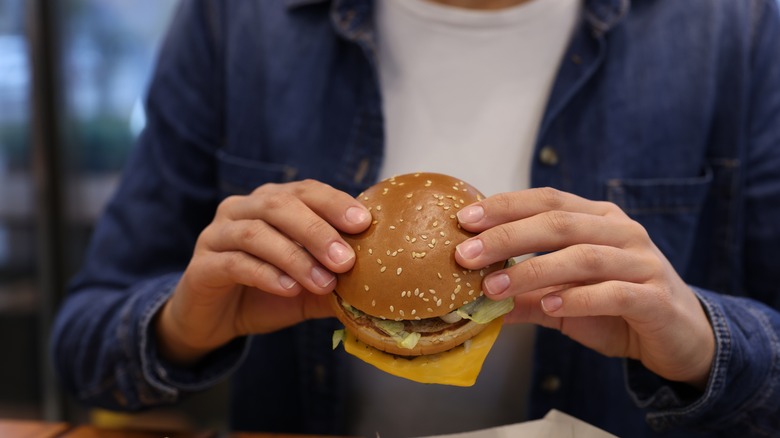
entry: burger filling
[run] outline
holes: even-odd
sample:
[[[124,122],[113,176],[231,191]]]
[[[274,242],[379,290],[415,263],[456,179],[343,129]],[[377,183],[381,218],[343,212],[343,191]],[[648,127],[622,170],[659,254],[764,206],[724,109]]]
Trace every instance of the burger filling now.
[[[510,298],[498,301],[494,301],[482,296],[476,300],[440,317],[411,320],[389,320],[371,316],[350,305],[339,298],[339,302],[356,323],[390,337],[396,342],[399,347],[413,350],[423,335],[443,334],[447,330],[456,329],[472,321],[478,324],[486,324],[495,319],[510,312],[514,306],[514,300]],[[337,332],[334,336],[334,349],[343,335]]]

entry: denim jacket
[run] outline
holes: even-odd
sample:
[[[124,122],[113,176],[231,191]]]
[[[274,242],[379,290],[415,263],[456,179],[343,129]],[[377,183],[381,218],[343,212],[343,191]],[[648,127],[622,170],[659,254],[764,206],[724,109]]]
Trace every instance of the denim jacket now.
[[[529,414],[535,419],[554,407],[621,436],[710,434],[767,436],[780,433],[780,14],[775,0],[584,0],[582,19],[562,62],[540,127],[532,169],[532,183],[616,203],[645,227],[656,244],[697,293],[715,331],[716,354],[709,382],[703,393],[660,378],[635,361],[600,356],[552,330],[538,330]],[[232,426],[238,429],[316,433],[343,433],[349,358],[330,348],[331,320],[310,321],[274,334],[237,339],[190,369],[176,368],[157,356],[150,324],[187,264],[199,232],[209,223],[221,198],[263,185],[313,177],[354,195],[376,180],[383,154],[383,120],[376,72],[372,1],[360,0],[184,0],[163,45],[147,102],[148,123],[127,166],[121,185],[96,228],[83,268],[73,281],[52,333],[52,352],[64,385],[83,402],[114,409],[135,410],[176,401],[229,376],[233,378]]]

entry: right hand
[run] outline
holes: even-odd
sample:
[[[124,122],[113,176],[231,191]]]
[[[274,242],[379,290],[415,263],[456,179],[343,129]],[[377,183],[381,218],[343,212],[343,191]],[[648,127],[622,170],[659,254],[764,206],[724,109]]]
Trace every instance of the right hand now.
[[[366,229],[371,221],[370,212],[350,195],[313,179],[291,183],[262,185],[248,196],[233,196],[225,199],[219,206],[212,222],[199,235],[192,258],[172,296],[158,315],[155,326],[160,352],[167,360],[183,365],[193,364],[208,353],[239,336],[272,332],[295,324],[307,319],[332,316],[327,296],[336,286],[335,273],[341,273],[353,268],[355,253],[338,232],[357,233]]]

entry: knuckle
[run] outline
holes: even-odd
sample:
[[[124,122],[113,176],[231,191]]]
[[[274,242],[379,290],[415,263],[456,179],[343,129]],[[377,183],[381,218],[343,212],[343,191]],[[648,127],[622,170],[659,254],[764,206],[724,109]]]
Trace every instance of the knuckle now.
[[[529,279],[531,283],[538,283],[544,280],[546,270],[537,258],[532,258],[527,260],[523,263],[525,267],[525,276]]]
[[[241,203],[244,197],[239,195],[232,195],[225,198],[221,201],[217,207],[216,212],[217,217],[223,216],[227,216],[232,209],[237,205]]]
[[[293,186],[293,192],[298,195],[318,190],[324,186],[324,184],[316,180],[309,178],[296,182]]]
[[[566,235],[571,233],[576,225],[576,223],[573,219],[570,213],[558,210],[553,210],[545,213],[543,217],[546,222],[547,228],[553,233],[557,235]]]
[[[601,271],[605,264],[605,255],[601,249],[592,245],[578,245],[575,254],[577,264],[583,269],[590,272],[601,272]]]
[[[285,191],[276,191],[263,196],[264,207],[268,209],[283,209],[289,207],[297,198],[291,194]]]
[[[304,229],[304,236],[310,237],[314,237],[320,240],[324,241],[328,241],[335,238],[336,233],[330,225],[325,221],[318,217],[312,220],[305,224]]]
[[[544,187],[537,189],[537,191],[539,202],[550,210],[557,210],[562,208],[564,204],[564,199],[563,192],[560,191],[551,187]]]

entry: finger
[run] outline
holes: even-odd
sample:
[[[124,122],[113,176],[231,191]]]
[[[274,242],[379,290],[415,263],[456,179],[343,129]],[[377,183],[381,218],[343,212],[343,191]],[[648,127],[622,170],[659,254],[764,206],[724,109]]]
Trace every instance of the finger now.
[[[324,218],[307,204],[307,200],[294,195],[288,191],[276,191],[252,202],[244,202],[238,209],[253,209],[255,205],[262,204],[262,208],[256,209],[254,215],[243,214],[241,215],[260,219],[259,223],[263,221],[302,246],[323,265],[333,272],[344,272],[351,268],[355,256],[354,251],[342,238],[338,231]]]
[[[541,307],[546,314],[557,317],[614,316],[632,317],[639,315],[653,313],[646,310],[650,308],[649,300],[652,296],[652,291],[650,286],[620,281],[608,281],[601,283],[573,287],[568,289],[547,294],[541,300]]]
[[[325,293],[331,291],[335,284],[335,275],[325,268],[303,247],[296,243],[273,227],[263,221],[257,220],[243,220],[230,222],[221,227],[218,238],[210,239],[210,248],[215,252],[233,251],[237,250],[248,254],[257,260],[256,266],[263,262],[286,274],[306,289],[315,293]],[[283,279],[284,283],[289,283],[287,279]]]
[[[483,280],[483,288],[486,294],[497,299],[563,284],[574,284],[595,283],[610,280],[616,280],[643,283],[651,279],[661,268],[661,261],[645,253],[627,251],[609,246],[587,244],[570,246],[558,251],[530,258],[506,269],[492,273]]]
[[[552,251],[572,245],[581,244],[607,245],[622,248],[649,240],[646,230],[637,222],[627,218],[612,216],[601,216],[583,213],[562,211],[557,210],[545,212],[523,219],[501,224],[483,231],[480,235],[463,242],[456,247],[457,251],[456,256],[459,263],[465,267],[474,269],[518,255]]]
[[[477,233],[497,225],[529,217],[549,211],[560,211],[575,212],[600,216],[612,215],[617,216],[625,216],[621,209],[612,203],[603,201],[592,201],[573,194],[550,188],[535,188],[520,191],[497,194],[479,202],[463,208],[457,214],[459,222],[465,229]]]
[[[234,279],[235,283],[254,288],[273,294],[286,297],[297,296],[303,289],[301,284],[274,266],[242,251],[231,251],[219,253],[216,269],[220,269]]]
[[[306,180],[285,184],[265,184],[254,191],[250,196],[229,198],[223,201],[225,215],[231,219],[266,219],[267,214],[283,208],[296,199],[337,229],[347,233],[358,233],[367,228],[371,221],[371,216],[367,209],[357,200],[345,192],[336,189],[329,185],[313,180]]]

